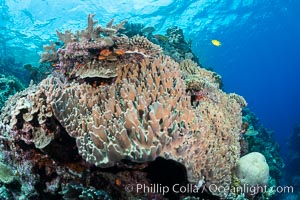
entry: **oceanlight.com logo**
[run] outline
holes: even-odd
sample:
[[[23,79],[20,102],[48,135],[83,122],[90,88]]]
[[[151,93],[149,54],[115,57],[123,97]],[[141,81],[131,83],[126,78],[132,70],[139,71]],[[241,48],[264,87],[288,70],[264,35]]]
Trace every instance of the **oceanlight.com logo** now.
[[[129,184],[124,186],[125,192],[132,193],[159,194],[164,195],[171,192],[174,193],[180,193],[182,194],[187,193],[191,194],[192,193],[196,194],[197,193],[201,193],[205,192],[226,194],[233,193],[237,194],[244,193],[250,195],[255,195],[259,193],[264,193],[266,192],[274,194],[276,193],[280,194],[285,193],[293,193],[294,191],[293,186],[283,186],[271,187],[256,185],[248,185],[246,184],[242,186],[238,187],[226,187],[213,184],[209,185],[208,187],[204,185],[201,188],[196,186],[197,185],[189,184],[185,185],[175,184],[172,186],[165,186],[161,184],[152,184],[148,185],[144,184]]]
[[[274,194],[276,193],[280,194],[287,193],[292,193],[295,191],[294,190],[293,186],[281,186],[271,187],[256,185],[251,185],[245,184],[241,186],[237,187],[230,187],[218,186],[214,184],[212,184],[208,187],[208,191],[209,191],[212,193],[234,193],[236,194],[243,193],[251,195],[255,195],[259,193],[264,193],[266,192]]]

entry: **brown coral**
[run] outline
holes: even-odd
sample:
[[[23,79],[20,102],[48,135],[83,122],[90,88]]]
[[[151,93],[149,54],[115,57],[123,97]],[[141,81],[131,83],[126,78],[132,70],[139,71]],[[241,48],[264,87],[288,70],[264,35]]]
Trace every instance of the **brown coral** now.
[[[196,63],[189,59],[187,59],[180,62],[180,69],[183,73],[183,75],[185,78],[189,78],[189,76],[194,75],[205,79],[212,84],[214,84],[213,83],[217,85],[217,87],[220,87],[222,83],[221,82],[221,76],[218,74],[212,71],[209,71],[203,68],[200,68]]]
[[[6,107],[4,107],[0,116],[1,120],[1,130],[2,134],[6,136],[15,140],[21,140],[28,144],[33,143],[37,148],[41,149],[47,146],[51,142],[54,137],[56,131],[55,122],[53,116],[51,105],[46,101],[46,97],[41,90],[38,90],[36,86],[31,86],[24,91],[18,93],[7,101]]]
[[[41,57],[40,62],[56,62],[58,59],[58,55],[56,51],[56,46],[54,42],[52,40],[49,45],[44,45],[43,47],[44,51],[45,52],[41,54]]]
[[[189,180],[195,183],[205,177],[207,184],[230,185],[230,171],[239,156],[238,132],[241,126],[240,105],[232,98],[228,98],[226,94],[217,89],[213,91],[218,98],[218,103],[208,98],[203,101],[194,110],[190,103],[190,97],[185,94],[186,87],[183,79],[177,78],[181,76],[178,64],[173,61],[168,57],[160,57],[151,62],[147,59],[138,65],[132,64],[118,66],[118,75],[115,84],[102,86],[94,88],[90,85],[73,82],[65,88],[58,84],[59,80],[54,77],[46,79],[40,84],[35,95],[40,93],[45,94],[44,98],[51,107],[55,117],[71,136],[76,139],[80,155],[89,162],[101,167],[112,166],[124,159],[128,159],[135,162],[144,162],[151,161],[159,156],[177,161],[186,166]]]
[[[159,46],[149,41],[146,37],[137,35],[133,37],[132,37],[129,42],[131,51],[136,51],[141,52],[149,56],[154,57],[162,53],[162,48]]]
[[[28,133],[34,133],[26,137],[26,142],[35,144],[37,148],[45,148],[55,133],[55,121],[50,119],[56,119],[70,136],[75,138],[79,153],[85,160],[100,167],[106,167],[113,166],[125,159],[135,162],[148,162],[160,157],[177,161],[186,167],[189,181],[196,183],[205,177],[206,185],[229,186],[231,182],[231,170],[235,165],[240,155],[239,135],[241,124],[241,112],[242,98],[227,95],[219,89],[219,83],[214,73],[200,68],[191,61],[184,61],[180,65],[167,56],[160,56],[161,50],[159,46],[153,44],[145,38],[138,36],[129,39],[124,36],[120,37],[112,33],[93,41],[83,40],[68,43],[59,53],[62,70],[55,73],[60,75],[49,77],[36,86],[19,95],[17,100],[10,100],[13,107],[4,109],[4,114],[0,116],[2,121],[1,129],[5,129],[7,135],[21,136]],[[115,45],[119,48],[124,48],[124,54],[114,60],[97,60],[93,57],[94,51],[98,53],[105,48],[109,48]],[[81,81],[71,80],[67,83],[61,80],[60,73],[70,76],[70,74],[84,80],[90,78],[101,78],[106,84],[90,84]],[[194,105],[191,98],[199,91],[206,95]],[[93,20],[93,16],[89,16],[89,24],[88,33],[95,32]],[[214,195],[225,196],[226,192],[215,191]],[[119,30],[113,26],[112,22],[107,25],[107,29]],[[87,37],[94,37],[93,34]]]

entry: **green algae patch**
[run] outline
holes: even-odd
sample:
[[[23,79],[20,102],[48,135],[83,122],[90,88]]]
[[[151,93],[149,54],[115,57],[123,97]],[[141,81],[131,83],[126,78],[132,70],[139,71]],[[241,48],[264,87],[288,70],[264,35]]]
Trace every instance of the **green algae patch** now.
[[[12,170],[6,165],[1,162],[0,163],[0,181],[6,184],[11,183],[14,179],[15,176],[14,175]]]

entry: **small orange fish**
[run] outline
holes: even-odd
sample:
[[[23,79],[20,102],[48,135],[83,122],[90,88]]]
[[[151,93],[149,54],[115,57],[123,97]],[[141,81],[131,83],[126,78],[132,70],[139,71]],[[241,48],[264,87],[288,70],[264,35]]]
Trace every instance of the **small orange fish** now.
[[[125,51],[121,49],[115,49],[114,52],[115,54],[120,55],[124,55],[125,53]]]
[[[96,88],[97,86],[97,82],[95,81],[92,83],[92,87]]]
[[[98,60],[105,60],[107,58],[104,56],[100,55],[99,57],[98,55]]]
[[[59,63],[54,63],[53,62],[52,67],[57,68],[55,67],[59,67]]]
[[[112,52],[108,49],[105,49],[101,50],[99,54],[101,55],[99,56],[105,56],[106,57],[112,54]]]
[[[118,187],[119,186],[121,185],[121,181],[118,177],[115,181],[115,183]]]
[[[196,101],[200,101],[203,97],[200,95],[196,95],[195,97]]]

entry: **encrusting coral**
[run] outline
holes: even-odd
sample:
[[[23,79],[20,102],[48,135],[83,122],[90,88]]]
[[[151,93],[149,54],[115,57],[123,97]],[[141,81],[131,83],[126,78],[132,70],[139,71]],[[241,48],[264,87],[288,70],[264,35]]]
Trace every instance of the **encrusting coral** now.
[[[226,94],[219,89],[219,79],[215,73],[200,68],[191,61],[185,61],[179,65],[169,57],[164,55],[160,47],[141,36],[128,37],[117,32],[122,28],[123,23],[113,26],[112,21],[104,28],[96,25],[92,15],[88,15],[88,29],[74,34],[69,31],[64,34],[58,32],[58,37],[64,42],[64,46],[56,51],[46,51],[41,60],[56,63],[55,73],[42,81],[39,85],[33,86],[21,93],[17,94],[19,98],[11,98],[0,117],[1,135],[12,141],[23,141],[27,144],[34,144],[36,148],[43,150],[53,139],[59,135],[61,125],[69,135],[75,139],[79,154],[88,162],[100,167],[108,167],[116,165],[126,160],[139,163],[146,163],[160,157],[173,160],[183,164],[186,168],[189,181],[196,184],[201,180],[205,179],[205,185],[227,186],[231,185],[231,169],[235,166],[240,155],[239,135],[242,123],[241,108],[246,104],[243,98]],[[214,191],[213,194],[224,198],[226,191]]]

